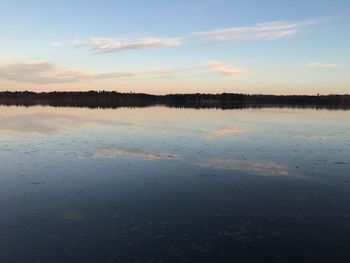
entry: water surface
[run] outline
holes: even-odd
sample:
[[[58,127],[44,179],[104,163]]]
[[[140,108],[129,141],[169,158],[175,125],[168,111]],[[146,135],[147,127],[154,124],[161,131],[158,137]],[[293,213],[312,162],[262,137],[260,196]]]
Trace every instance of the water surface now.
[[[164,107],[105,109],[0,106],[0,262],[276,262],[348,262],[350,255],[350,111],[275,108],[230,110],[202,109],[172,109]]]

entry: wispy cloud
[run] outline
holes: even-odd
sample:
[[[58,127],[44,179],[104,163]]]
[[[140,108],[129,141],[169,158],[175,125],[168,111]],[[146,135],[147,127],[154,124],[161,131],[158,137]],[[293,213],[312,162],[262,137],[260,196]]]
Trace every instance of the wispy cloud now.
[[[133,76],[137,74],[136,72],[118,72],[99,74],[95,74],[85,71],[77,70],[62,66],[52,63],[40,61],[36,61],[32,62],[28,62],[0,65],[0,79],[3,79],[17,82],[28,83],[39,85],[51,84],[66,83],[70,83],[85,80],[97,79],[118,78],[129,77]]]
[[[320,69],[325,68],[323,69],[335,68],[339,66],[338,64],[329,63],[317,62],[310,62],[305,64],[304,63],[303,67],[310,68],[322,68]]]
[[[243,41],[264,40],[273,40],[287,37],[298,33],[304,28],[309,27],[317,23],[314,19],[313,21],[290,22],[282,21],[277,21],[264,23],[260,23],[253,26],[241,27],[237,27],[218,29],[210,31],[195,33],[198,35],[212,40],[228,42],[239,42]]]
[[[91,77],[88,73],[67,68],[59,66],[55,64],[46,62],[30,62],[10,64],[4,65],[0,65],[0,78],[18,82],[22,82],[36,84],[44,84],[59,83],[74,82],[80,79]]]
[[[154,78],[154,77],[159,78],[179,78],[188,77],[193,75],[202,70],[202,66],[194,66],[194,67],[174,68],[161,67],[153,68],[144,72],[146,74]]]
[[[29,59],[25,61],[17,61],[0,64],[0,79],[21,83],[27,83],[37,85],[59,84],[66,83],[73,83],[81,81],[88,81],[106,79],[126,79],[159,78],[183,78],[193,76],[191,75],[210,70],[225,75],[235,75],[245,73],[245,70],[234,67],[237,62],[211,61],[197,66],[182,68],[172,68],[162,67],[133,71],[123,71],[99,73],[95,73],[78,69],[75,69],[49,62],[41,61],[34,61]]]
[[[246,70],[235,68],[231,67],[236,64],[232,62],[218,61],[210,61],[206,63],[205,62],[204,66],[216,72],[226,75],[236,75],[246,73]]]
[[[53,42],[52,41],[51,46],[57,48],[62,46],[62,43],[58,42]]]
[[[164,47],[180,45],[183,39],[179,38],[159,38],[149,37],[151,38],[131,39],[125,39],[103,38],[78,39],[72,42],[76,46],[86,46],[90,47],[96,53],[104,53],[117,52],[127,50],[145,49],[148,48]]]

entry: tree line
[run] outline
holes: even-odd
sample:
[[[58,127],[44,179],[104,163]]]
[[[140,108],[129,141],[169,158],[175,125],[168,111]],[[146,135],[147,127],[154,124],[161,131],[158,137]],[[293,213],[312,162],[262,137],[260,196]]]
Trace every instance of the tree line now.
[[[75,92],[41,92],[19,91],[13,92],[5,91],[0,93],[0,104],[5,105],[19,105],[26,106],[39,105],[80,107],[101,108],[136,107],[144,107],[157,105],[161,105],[171,107],[196,108],[218,108],[225,109],[255,107],[307,107],[337,109],[350,109],[350,95],[264,95],[260,94],[254,95],[235,93],[207,94],[195,93],[197,94],[183,94],[153,95],[142,93],[122,93],[114,91],[97,91]]]

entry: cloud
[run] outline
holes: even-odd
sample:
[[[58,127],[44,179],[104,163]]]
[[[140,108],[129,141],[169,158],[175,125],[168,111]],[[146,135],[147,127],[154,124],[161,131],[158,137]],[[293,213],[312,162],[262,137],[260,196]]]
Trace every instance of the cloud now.
[[[243,129],[238,127],[225,127],[221,129],[220,129],[210,132],[205,133],[204,136],[204,137],[209,139],[221,137],[225,136],[229,134],[236,133],[240,133],[246,130]]]
[[[209,31],[196,33],[197,35],[213,40],[227,42],[239,42],[243,41],[266,40],[273,40],[287,37],[296,34],[302,30],[302,28],[308,27],[312,25],[317,23],[317,21],[289,22],[278,21],[273,22],[260,23],[253,26],[243,27],[236,27],[220,29]]]
[[[104,147],[97,147],[93,153],[93,157],[96,158],[106,158],[104,159],[116,158],[126,156],[132,156],[139,157],[145,160],[149,160],[170,159],[179,159],[179,156],[177,154],[160,152],[150,151],[142,149],[134,148],[122,148],[111,146],[108,146]]]
[[[304,65],[303,66],[307,68],[322,68],[320,69],[325,68],[323,69],[335,68],[339,66],[340,65],[330,63],[314,62],[310,62]]]
[[[135,76],[139,74],[141,74],[141,72],[135,72],[129,71],[131,72],[121,72],[107,73],[97,74],[93,75],[93,78],[96,79],[111,79],[116,78],[131,77]]]
[[[29,62],[24,62],[18,61],[5,64],[0,64],[0,79],[21,83],[27,83],[37,85],[45,85],[54,84],[73,83],[82,81],[86,81],[106,79],[120,79],[136,77],[159,78],[175,78],[188,77],[192,74],[208,69],[225,75],[235,75],[245,73],[246,71],[242,69],[232,68],[233,62],[212,61],[201,65],[185,68],[154,68],[135,71],[121,71],[117,72],[95,73],[75,69],[49,62],[41,61],[31,61],[29,58]]]
[[[51,46],[57,48],[62,46],[62,43],[58,42],[53,42],[52,41]]]
[[[216,169],[238,171],[247,172],[254,175],[265,176],[286,176],[290,175],[288,167],[282,165],[275,162],[265,161],[242,160],[236,159],[211,159],[204,162],[200,163],[200,165]]]
[[[3,79],[17,82],[28,83],[39,85],[53,84],[66,83],[70,83],[85,80],[97,79],[118,78],[134,76],[137,73],[133,72],[119,72],[99,74],[95,74],[83,71],[71,69],[66,67],[47,62],[39,61],[29,62],[0,65],[0,79]]]
[[[217,61],[210,61],[206,63],[205,62],[204,66],[216,72],[226,75],[236,75],[246,73],[246,71],[242,69],[232,68],[232,65],[235,64],[231,62]]]
[[[164,47],[180,45],[183,39],[179,38],[152,38],[130,39],[124,39],[102,38],[89,38],[91,39],[84,40],[78,39],[72,42],[76,46],[89,46],[96,53],[102,53],[117,52],[127,50],[132,50],[149,48]]]
[[[52,63],[44,62],[30,62],[26,63],[20,63],[4,65],[0,65],[0,78],[18,82],[23,82],[35,84],[44,84],[59,83],[74,82],[80,79],[89,77],[89,73],[74,70],[62,67]]]
[[[153,77],[164,78],[175,78],[188,77],[196,73],[197,72],[202,70],[202,67],[198,66],[193,66],[195,67],[179,68],[169,68],[163,67],[153,68],[147,71],[145,71],[145,74],[147,74]]]

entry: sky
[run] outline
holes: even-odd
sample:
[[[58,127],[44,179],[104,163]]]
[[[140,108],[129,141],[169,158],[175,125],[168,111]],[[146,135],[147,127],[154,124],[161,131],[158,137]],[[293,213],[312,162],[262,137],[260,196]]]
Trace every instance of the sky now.
[[[0,91],[8,90],[57,91],[113,90],[123,92],[143,92],[153,94],[184,93],[220,93],[224,92],[258,94],[350,94],[350,0],[248,0],[244,1],[228,0],[129,0],[125,1],[113,0],[59,0],[0,0]]]

